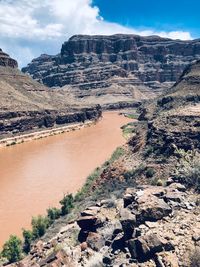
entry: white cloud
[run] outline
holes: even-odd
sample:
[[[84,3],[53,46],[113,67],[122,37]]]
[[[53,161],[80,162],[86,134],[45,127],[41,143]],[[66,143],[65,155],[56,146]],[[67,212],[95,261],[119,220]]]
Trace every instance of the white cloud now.
[[[42,53],[46,53],[55,54],[59,52],[62,42],[66,41],[71,35],[78,34],[103,34],[130,33],[144,35],[159,35],[163,37],[168,37],[174,39],[192,39],[191,34],[188,32],[183,31],[161,32],[154,30],[146,30],[144,31],[126,27],[115,23],[106,22],[99,15],[99,8],[91,6],[93,0],[42,0],[0,0],[0,46],[19,61],[21,66],[27,64],[32,58]]]

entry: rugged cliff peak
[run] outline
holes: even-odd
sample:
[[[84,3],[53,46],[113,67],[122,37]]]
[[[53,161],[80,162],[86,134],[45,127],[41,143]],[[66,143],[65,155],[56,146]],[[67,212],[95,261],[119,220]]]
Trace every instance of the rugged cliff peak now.
[[[1,48],[0,49],[0,66],[6,67],[17,68],[18,66],[18,65],[17,61],[13,59],[7,54],[3,52]]]
[[[200,59],[200,40],[190,40],[188,41],[174,40],[157,36],[152,36],[144,37],[136,35],[120,34],[109,36],[93,35],[74,35],[62,45],[61,53],[55,56],[51,56],[45,55],[33,60],[23,71],[28,73],[34,78],[50,87],[70,85],[78,88],[82,90],[87,89],[102,89],[109,88],[113,83],[109,81],[115,76],[124,78],[126,76],[127,86],[144,86],[156,92],[172,86],[179,78],[186,66],[194,60]],[[116,88],[117,93],[120,88]]]

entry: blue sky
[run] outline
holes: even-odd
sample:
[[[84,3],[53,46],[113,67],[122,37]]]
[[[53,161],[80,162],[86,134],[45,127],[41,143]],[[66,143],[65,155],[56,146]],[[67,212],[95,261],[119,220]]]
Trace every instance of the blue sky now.
[[[194,38],[200,38],[200,0],[95,0],[92,4],[98,6],[100,10],[100,14],[105,20],[121,24],[127,27],[130,27],[142,29],[155,29],[159,31],[169,31],[180,30],[189,31]]]
[[[0,0],[0,48],[18,60],[20,67],[27,65],[33,59],[43,53],[52,54],[59,54],[62,43],[75,34],[113,34],[120,33],[139,34],[144,36],[151,35],[157,35],[170,38],[186,40],[196,38],[200,38],[200,25],[199,21],[200,0],[41,0]]]

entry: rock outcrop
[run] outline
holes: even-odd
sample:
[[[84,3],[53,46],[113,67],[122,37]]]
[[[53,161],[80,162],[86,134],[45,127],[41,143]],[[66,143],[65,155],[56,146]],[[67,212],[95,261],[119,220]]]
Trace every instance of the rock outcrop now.
[[[88,120],[94,120],[92,121],[98,120],[101,116],[101,106],[95,106],[93,107],[83,108],[60,110],[44,110],[38,111],[4,112],[0,112],[0,135],[2,139],[4,137],[18,135],[22,133],[26,133],[34,131],[56,127],[60,127],[72,123],[83,123]]]
[[[43,55],[33,60],[27,67],[23,68],[23,72],[29,73],[35,79],[50,87],[55,86],[61,86],[69,85],[77,87],[82,90],[95,89],[99,88],[103,89],[112,85],[131,86],[135,86],[145,93],[149,87],[156,91],[160,88],[167,88],[176,82],[186,66],[194,60],[200,59],[200,40],[187,41],[173,40],[156,36],[143,37],[135,35],[127,35],[119,34],[110,36],[99,36],[77,35],[72,37],[62,45],[61,53],[55,56]]]
[[[200,149],[199,139],[200,141],[200,95],[200,60],[197,63],[193,64],[186,69],[178,82],[153,104],[151,108],[151,104],[149,106],[151,110],[147,114],[150,119],[148,123],[148,127],[149,129],[147,138],[148,140],[148,144],[161,153],[165,153],[169,154],[173,153],[176,148],[186,150]]]
[[[17,61],[13,59],[7,54],[3,52],[1,48],[0,49],[0,66],[15,68],[19,67],[18,66]]]

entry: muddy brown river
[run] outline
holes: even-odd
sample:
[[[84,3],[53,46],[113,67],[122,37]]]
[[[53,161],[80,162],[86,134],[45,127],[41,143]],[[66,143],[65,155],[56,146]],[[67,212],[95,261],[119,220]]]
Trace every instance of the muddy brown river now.
[[[114,150],[119,146],[125,143],[120,127],[131,120],[117,114],[119,112],[106,112],[101,120],[95,125],[78,130],[38,140],[0,149],[0,247],[9,238],[10,234],[16,234],[20,236],[22,227],[29,228],[32,216],[40,214],[44,214],[48,207],[57,206],[64,193],[73,193],[80,189],[84,183],[88,175],[98,166],[108,159]]]

